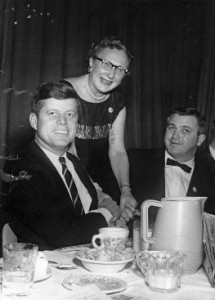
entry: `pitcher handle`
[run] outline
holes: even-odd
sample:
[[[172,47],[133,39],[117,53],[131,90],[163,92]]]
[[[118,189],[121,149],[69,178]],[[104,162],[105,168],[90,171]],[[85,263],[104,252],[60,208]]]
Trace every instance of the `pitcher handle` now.
[[[141,206],[141,236],[143,239],[145,243],[149,244],[153,244],[155,243],[155,239],[153,237],[151,238],[148,237],[149,228],[148,213],[148,209],[152,206],[159,207],[159,208],[163,207],[163,203],[159,201],[151,199],[147,199],[149,200],[145,200]]]

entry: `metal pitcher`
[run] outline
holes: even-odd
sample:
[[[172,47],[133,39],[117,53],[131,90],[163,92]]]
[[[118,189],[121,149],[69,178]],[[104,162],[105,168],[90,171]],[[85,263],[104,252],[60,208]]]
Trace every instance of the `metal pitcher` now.
[[[150,250],[172,250],[183,251],[186,255],[183,268],[184,273],[191,274],[196,272],[202,264],[203,258],[203,214],[204,204],[207,198],[208,197],[171,197],[167,198],[162,198],[161,201],[149,200],[144,201],[141,207],[141,235],[145,243],[150,243]],[[159,208],[153,228],[153,233],[151,239],[148,234],[149,230],[148,217],[148,209],[153,206],[158,207]]]

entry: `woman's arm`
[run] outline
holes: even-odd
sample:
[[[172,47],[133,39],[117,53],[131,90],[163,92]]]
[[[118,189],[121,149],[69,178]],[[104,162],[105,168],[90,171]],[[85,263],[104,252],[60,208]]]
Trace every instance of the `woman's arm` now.
[[[127,153],[125,149],[124,142],[124,131],[126,116],[126,108],[123,108],[120,112],[113,124],[110,131],[109,140],[109,156],[112,168],[113,171],[118,183],[121,190],[120,205],[122,213],[122,217],[127,221],[132,218],[136,207],[137,203],[132,194],[131,194],[129,178],[129,165]]]

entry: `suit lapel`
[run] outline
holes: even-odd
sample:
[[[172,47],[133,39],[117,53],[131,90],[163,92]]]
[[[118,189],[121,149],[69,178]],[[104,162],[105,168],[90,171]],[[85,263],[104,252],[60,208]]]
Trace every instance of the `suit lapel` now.
[[[46,178],[47,178],[52,185],[54,190],[56,190],[56,192],[61,194],[62,198],[71,200],[69,193],[63,181],[58,172],[52,163],[42,150],[36,143],[37,142],[33,142],[30,147],[30,149],[33,155],[31,156],[35,158],[35,163],[33,160],[33,168],[38,170],[39,171],[44,173]]]
[[[197,176],[196,168],[195,167],[190,181],[190,182],[187,193],[187,196],[197,196],[198,192],[198,188],[199,184],[198,182],[199,176]]]
[[[187,193],[187,196],[198,196],[202,195],[203,190],[205,189],[208,184],[210,175],[210,169],[204,161],[198,161],[196,158],[195,163],[194,170],[192,175]]]

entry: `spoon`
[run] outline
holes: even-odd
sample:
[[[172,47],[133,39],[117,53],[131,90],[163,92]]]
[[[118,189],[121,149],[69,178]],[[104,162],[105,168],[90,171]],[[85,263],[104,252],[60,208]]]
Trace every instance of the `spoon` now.
[[[58,269],[63,270],[67,270],[76,269],[76,267],[69,264],[58,264],[57,262],[53,261],[49,261],[49,265]]]

